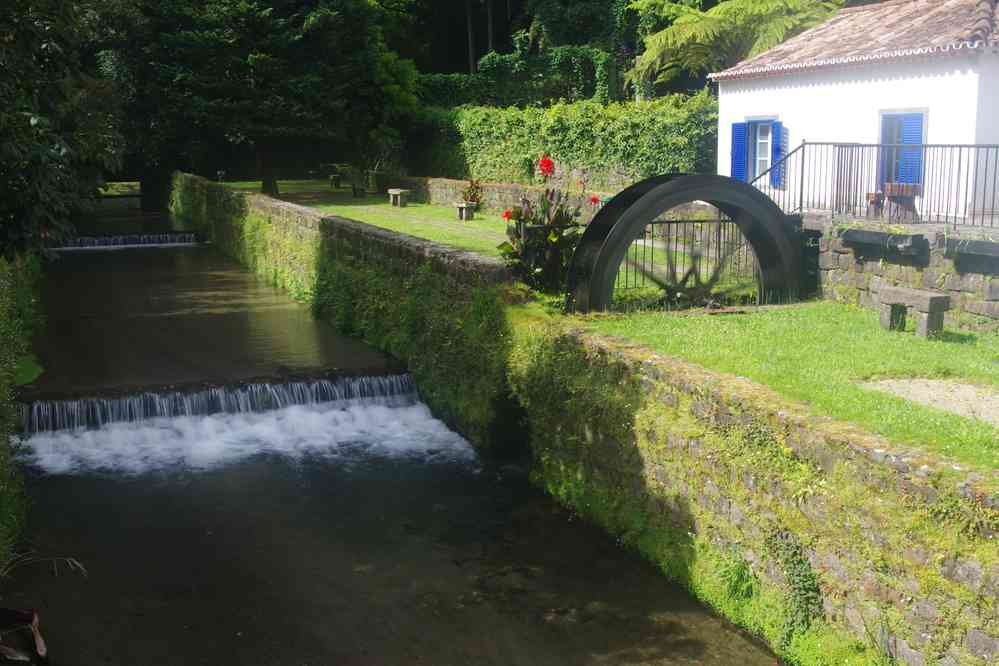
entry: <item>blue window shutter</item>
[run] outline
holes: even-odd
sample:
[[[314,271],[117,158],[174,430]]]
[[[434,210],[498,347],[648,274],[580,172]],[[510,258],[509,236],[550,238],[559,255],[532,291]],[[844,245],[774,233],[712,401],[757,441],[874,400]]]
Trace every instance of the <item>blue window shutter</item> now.
[[[785,157],[786,151],[786,144],[783,123],[775,121],[771,127],[771,139],[772,143],[771,158],[770,185],[776,188],[784,186],[784,177],[785,165],[779,162]]]
[[[923,148],[901,148],[899,158],[899,182],[913,184],[918,184],[922,183],[923,161]],[[902,135],[901,143],[907,145],[916,145],[923,144],[923,114],[919,113],[901,115]]]
[[[743,181],[748,181],[748,145],[748,123],[733,123],[732,128],[731,169],[731,177]]]

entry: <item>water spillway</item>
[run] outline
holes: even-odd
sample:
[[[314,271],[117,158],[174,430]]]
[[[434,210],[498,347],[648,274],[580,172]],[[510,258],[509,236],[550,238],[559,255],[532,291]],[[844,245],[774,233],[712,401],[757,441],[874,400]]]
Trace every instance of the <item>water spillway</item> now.
[[[171,232],[164,233],[121,234],[117,235],[81,236],[70,239],[63,245],[52,249],[58,251],[82,250],[91,249],[129,249],[143,247],[169,247],[199,244],[200,240],[196,233],[183,233]]]
[[[212,387],[194,391],[162,391],[112,397],[95,397],[65,400],[41,400],[20,404],[19,409],[22,432],[30,435],[41,432],[85,428],[99,428],[112,423],[131,423],[160,418],[220,414],[239,414],[261,412],[289,407],[356,400],[365,400],[375,404],[403,405],[416,400],[416,387],[410,375],[305,380],[279,383],[264,382]]]

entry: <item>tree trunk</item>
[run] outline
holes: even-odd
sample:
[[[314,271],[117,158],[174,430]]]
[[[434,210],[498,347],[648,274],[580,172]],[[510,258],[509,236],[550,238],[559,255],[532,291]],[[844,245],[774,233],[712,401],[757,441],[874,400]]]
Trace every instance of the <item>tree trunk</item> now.
[[[495,51],[494,44],[494,11],[493,0],[485,0],[487,13],[487,39],[488,51],[491,52]]]
[[[469,74],[476,74],[476,59],[474,35],[474,30],[472,12],[472,0],[466,0],[466,20],[467,28],[468,48]]]
[[[261,192],[266,195],[277,198],[280,194],[277,180],[273,171],[273,167],[266,148],[259,140],[255,145],[257,166],[258,174],[261,180]]]
[[[171,180],[170,170],[160,167],[146,167],[140,175],[140,207],[143,212],[156,212],[164,210],[167,206],[170,194]]]

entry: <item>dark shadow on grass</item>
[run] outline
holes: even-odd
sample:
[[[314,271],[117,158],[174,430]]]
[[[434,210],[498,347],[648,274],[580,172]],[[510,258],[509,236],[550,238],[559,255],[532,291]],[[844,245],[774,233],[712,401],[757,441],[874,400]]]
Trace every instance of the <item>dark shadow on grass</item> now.
[[[936,338],[941,341],[956,344],[974,344],[979,336],[973,334],[960,332],[949,330],[945,330]]]

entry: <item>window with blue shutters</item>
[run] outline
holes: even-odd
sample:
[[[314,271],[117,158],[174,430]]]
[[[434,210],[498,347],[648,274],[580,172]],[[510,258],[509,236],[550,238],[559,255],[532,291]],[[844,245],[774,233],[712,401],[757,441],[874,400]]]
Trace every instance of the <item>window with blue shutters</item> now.
[[[748,149],[749,127],[748,123],[734,123],[732,126],[732,141],[731,164],[730,174],[732,178],[743,181],[748,181]]]
[[[782,123],[768,120],[734,123],[732,128],[731,177],[751,183],[762,175],[769,173],[769,182],[772,187],[782,187],[784,183],[784,166],[781,162],[786,154],[787,132]]]
[[[923,176],[924,150],[922,146],[924,142],[924,113],[900,113],[898,114],[883,114],[882,119],[882,136],[881,175],[882,183],[922,184]]]
[[[784,186],[786,166],[782,161],[786,155],[787,139],[786,134],[786,130],[781,122],[772,122],[771,133],[771,158],[770,185],[775,188],[779,188]]]

